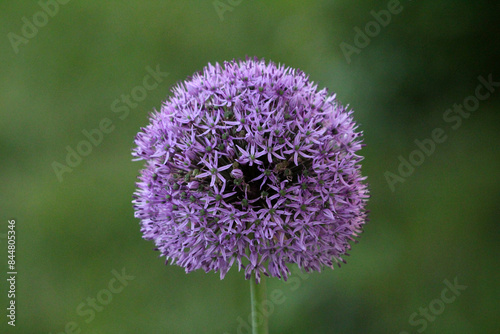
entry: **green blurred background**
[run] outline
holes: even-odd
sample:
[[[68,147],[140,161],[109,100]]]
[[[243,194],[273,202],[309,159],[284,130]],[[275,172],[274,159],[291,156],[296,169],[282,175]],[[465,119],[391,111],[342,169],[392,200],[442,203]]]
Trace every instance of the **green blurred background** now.
[[[336,93],[340,101],[351,106],[365,136],[363,173],[368,176],[371,192],[370,221],[343,268],[295,277],[289,284],[274,279],[268,280],[268,291],[282,291],[285,302],[274,307],[270,322],[270,333],[416,333],[425,327],[424,333],[500,333],[499,317],[498,222],[499,184],[499,91],[495,91],[455,130],[442,118],[445,111],[474,93],[480,76],[500,82],[498,27],[499,3],[484,1],[401,1],[400,12],[363,47],[346,59],[340,47],[342,41],[354,47],[355,27],[363,28],[375,18],[369,12],[387,9],[389,1],[219,1],[229,9],[219,15],[212,1],[117,1],[73,0],[61,5],[44,26],[42,13],[35,18],[42,27],[15,49],[10,40],[12,33],[22,36],[23,16],[31,23],[41,8],[37,1],[0,1],[0,83],[0,221],[2,333],[60,333],[76,325],[76,333],[249,333],[238,319],[247,319],[250,309],[249,284],[234,267],[222,282],[216,274],[194,273],[186,275],[181,267],[165,266],[150,242],[141,239],[138,220],[133,217],[131,199],[141,162],[130,161],[134,136],[148,121],[148,113],[162,104],[172,85],[201,69],[205,64],[253,55],[301,69],[320,85]],[[400,155],[406,159],[417,147],[414,141],[428,139],[435,128],[442,128],[448,138],[392,192],[383,173],[397,173]],[[81,131],[95,129],[104,118],[110,118],[114,128],[60,183],[52,167],[54,161],[65,163],[67,145],[74,149],[85,138]],[[6,326],[7,220],[14,218],[17,223],[17,327]],[[170,74],[122,120],[111,110],[111,103],[142,83],[148,65]],[[114,270],[123,270],[135,278],[91,319],[76,310],[89,298],[104,297]],[[455,281],[468,287],[432,319],[411,325],[408,318],[421,307],[438,306],[445,280]]]

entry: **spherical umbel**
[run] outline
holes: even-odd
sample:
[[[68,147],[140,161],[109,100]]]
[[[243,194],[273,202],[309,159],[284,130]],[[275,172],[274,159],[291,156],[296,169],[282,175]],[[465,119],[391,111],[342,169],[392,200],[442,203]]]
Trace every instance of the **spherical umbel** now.
[[[208,66],[174,88],[173,94],[151,118],[150,123],[137,134],[133,156],[147,161],[141,173],[134,197],[135,216],[141,220],[141,231],[145,239],[153,240],[161,254],[188,272],[198,269],[219,271],[222,279],[235,262],[248,279],[254,272],[258,281],[263,274],[286,279],[289,272],[287,264],[294,263],[308,271],[343,262],[351,241],[360,233],[366,220],[367,187],[360,172],[361,157],[356,152],[362,148],[361,132],[357,132],[351,113],[324,89],[320,90],[303,72],[255,59],[247,59]]]

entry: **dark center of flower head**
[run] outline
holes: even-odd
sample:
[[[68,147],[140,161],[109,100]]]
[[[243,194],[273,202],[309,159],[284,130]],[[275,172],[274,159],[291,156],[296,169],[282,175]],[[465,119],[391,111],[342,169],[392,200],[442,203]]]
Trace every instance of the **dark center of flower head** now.
[[[290,146],[285,144],[286,140],[293,142],[295,136],[299,135],[298,126],[275,125],[275,129],[264,126],[264,118],[260,119],[255,110],[253,115],[249,110],[250,118],[256,123],[250,124],[253,128],[262,130],[267,129],[260,135],[261,145],[252,145],[258,149],[254,154],[249,138],[253,138],[249,133],[244,138],[238,136],[246,133],[242,127],[248,122],[242,116],[238,122],[234,110],[230,107],[221,108],[209,107],[199,119],[198,126],[191,128],[189,132],[194,132],[194,137],[197,144],[187,141],[187,147],[179,147],[179,157],[186,152],[192,152],[194,156],[190,164],[197,167],[191,170],[185,168],[187,162],[183,162],[183,168],[179,169],[174,160],[167,163],[172,170],[177,170],[171,177],[176,181],[171,186],[172,190],[186,189],[180,199],[187,198],[190,203],[208,201],[211,197],[217,202],[223,201],[239,210],[246,211],[250,206],[256,210],[267,208],[266,198],[272,197],[271,203],[278,201],[275,194],[283,198],[286,194],[286,189],[276,190],[280,183],[285,181],[291,184],[298,182],[298,175],[309,175],[312,171],[312,159],[298,156],[301,146],[297,144]],[[233,193],[229,196],[215,195],[211,190],[214,185],[224,189],[224,193]],[[206,134],[203,134],[207,126],[215,130],[215,136],[209,136],[210,144],[205,143]],[[230,173],[237,168],[243,174],[239,177],[235,177]],[[198,186],[195,192],[189,186],[194,181],[198,182]],[[204,167],[201,161],[210,161],[213,167]],[[224,170],[218,170],[228,164],[233,166]],[[240,146],[246,154],[234,149]],[[301,189],[307,189],[307,184],[301,183]],[[209,198],[204,198],[203,193],[209,193]],[[219,123],[214,123],[212,119],[219,119]],[[232,148],[232,153],[228,153],[228,146]],[[176,196],[174,191],[174,197],[171,201],[175,202]],[[195,149],[201,144],[202,150]],[[278,150],[274,149],[278,145],[282,146]],[[269,143],[270,138],[274,139],[273,143]],[[275,137],[269,137],[272,131]],[[294,164],[300,158],[300,163]],[[282,115],[289,115],[288,111]],[[274,213],[275,209],[269,211]]]
[[[212,67],[188,80],[185,86],[180,86],[142,135],[138,136],[136,154],[149,162],[143,173],[135,203],[137,216],[141,218],[146,238],[155,240],[164,255],[175,260],[189,271],[200,268],[218,270],[225,274],[235,259],[244,263],[248,255],[277,259],[278,264],[267,272],[273,276],[286,277],[286,263],[294,260],[304,268],[313,269],[332,264],[332,257],[341,255],[352,235],[359,233],[365,214],[364,205],[368,196],[358,168],[360,158],[354,153],[361,148],[353,122],[325,91],[318,91],[304,74],[250,60],[225,67]],[[334,231],[342,231],[336,238],[330,238]],[[248,272],[262,270],[249,267]],[[334,130],[331,124],[340,124]],[[299,252],[308,252],[306,257]]]

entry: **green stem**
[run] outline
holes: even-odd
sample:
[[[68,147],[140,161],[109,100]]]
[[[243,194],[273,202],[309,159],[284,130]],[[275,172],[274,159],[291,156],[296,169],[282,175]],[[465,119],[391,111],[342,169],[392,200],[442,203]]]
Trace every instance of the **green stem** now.
[[[253,274],[250,280],[251,302],[251,308],[252,330],[252,334],[268,334],[268,318],[269,314],[266,306],[264,302],[267,300],[266,285],[263,275],[259,284],[256,283],[255,273]]]

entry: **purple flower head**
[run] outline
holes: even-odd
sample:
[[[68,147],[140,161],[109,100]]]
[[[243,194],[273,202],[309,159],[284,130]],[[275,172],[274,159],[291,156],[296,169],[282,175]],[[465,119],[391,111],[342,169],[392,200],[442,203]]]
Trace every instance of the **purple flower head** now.
[[[367,187],[360,172],[361,157],[356,153],[364,145],[350,112],[324,89],[320,90],[303,72],[255,59],[247,59],[208,66],[172,89],[173,94],[151,118],[150,123],[137,135],[133,155],[147,162],[141,173],[134,197],[135,216],[141,220],[141,231],[145,239],[153,240],[162,256],[190,272],[197,269],[219,271],[222,279],[234,263],[243,270],[248,280],[253,272],[259,281],[261,274],[287,279],[290,272],[286,264],[295,263],[307,272],[343,262],[352,241],[361,233],[366,217]]]

